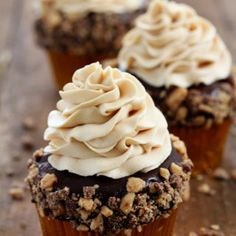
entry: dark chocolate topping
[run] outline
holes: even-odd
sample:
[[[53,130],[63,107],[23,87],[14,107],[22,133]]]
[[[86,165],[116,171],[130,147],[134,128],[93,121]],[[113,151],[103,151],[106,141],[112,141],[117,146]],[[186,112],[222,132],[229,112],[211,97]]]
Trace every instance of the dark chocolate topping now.
[[[126,191],[126,185],[127,181],[130,176],[119,179],[113,179],[103,176],[91,176],[85,177],[74,174],[67,171],[59,171],[53,168],[48,161],[48,156],[50,155],[46,155],[37,163],[39,170],[39,175],[42,177],[48,173],[56,175],[57,179],[57,183],[56,188],[62,189],[67,186],[73,193],[79,194],[83,194],[83,187],[87,186],[91,186],[98,185],[99,187],[96,193],[105,200],[111,196],[120,197],[124,195]],[[169,169],[170,166],[173,162],[180,166],[184,158],[173,148],[171,154],[161,166],[153,170],[146,173],[139,172],[133,175],[133,177],[137,177],[143,179],[147,185],[152,182],[161,182],[161,178],[159,174],[161,168],[165,168]]]

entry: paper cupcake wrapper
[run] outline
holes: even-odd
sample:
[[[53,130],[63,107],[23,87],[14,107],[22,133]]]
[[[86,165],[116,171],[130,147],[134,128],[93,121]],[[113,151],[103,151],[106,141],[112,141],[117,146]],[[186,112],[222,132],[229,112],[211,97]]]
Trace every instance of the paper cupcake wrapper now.
[[[138,230],[139,229],[134,229],[131,231],[125,231],[118,234],[109,234],[109,236],[172,236],[175,222],[177,213],[177,210],[174,210],[171,215],[167,218],[161,218],[152,223],[149,224],[142,227],[142,231]],[[72,224],[69,222],[64,221],[60,221],[39,216],[41,226],[43,234],[43,236],[105,236],[103,235],[98,233],[94,233],[85,231],[77,231],[77,230],[73,228]]]

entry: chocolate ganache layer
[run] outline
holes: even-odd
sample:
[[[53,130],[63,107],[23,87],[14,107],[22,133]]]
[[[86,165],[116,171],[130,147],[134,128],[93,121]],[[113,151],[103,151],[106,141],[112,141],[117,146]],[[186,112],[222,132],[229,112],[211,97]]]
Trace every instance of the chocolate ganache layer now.
[[[67,171],[59,171],[52,167],[48,161],[48,155],[45,154],[36,164],[39,170],[39,175],[42,179],[47,173],[54,174],[57,178],[57,182],[55,188],[62,189],[67,186],[73,193],[79,194],[83,194],[83,188],[86,186],[93,186],[98,185],[99,187],[96,192],[100,197],[106,201],[110,196],[121,197],[126,193],[126,184],[129,177],[126,177],[118,179],[113,179],[103,176],[92,176],[84,177],[76,174],[70,173]],[[182,166],[183,162],[182,156],[173,148],[171,154],[161,166],[153,170],[146,173],[139,172],[133,175],[133,176],[141,179],[145,181],[145,186],[153,182],[160,182],[162,181],[161,177],[159,173],[161,168],[165,168],[169,169],[172,163]]]

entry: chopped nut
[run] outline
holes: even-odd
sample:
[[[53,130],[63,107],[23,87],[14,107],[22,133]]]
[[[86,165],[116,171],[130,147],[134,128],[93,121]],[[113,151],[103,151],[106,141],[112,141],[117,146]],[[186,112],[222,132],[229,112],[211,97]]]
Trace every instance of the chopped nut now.
[[[9,193],[13,199],[18,200],[22,200],[24,196],[24,192],[22,187],[14,187],[10,189]]]
[[[224,236],[226,235],[222,232],[218,230],[210,229],[203,227],[200,229],[200,236]]]
[[[82,220],[86,221],[87,220],[89,215],[90,215],[90,212],[83,210],[79,210],[79,214],[80,214]]]
[[[213,176],[215,179],[222,180],[229,180],[230,178],[230,176],[226,170],[222,168],[219,168],[215,170],[213,174]]]
[[[162,177],[166,180],[168,180],[170,177],[170,173],[168,169],[166,168],[160,168],[160,176]]]
[[[101,210],[102,215],[106,216],[104,217],[109,217],[113,215],[113,211],[106,206],[103,206]]]
[[[38,175],[39,171],[39,170],[35,164],[34,164],[30,166],[29,169],[29,173],[27,177],[27,179],[32,179],[36,177]]]
[[[57,181],[57,176],[56,178],[55,174],[47,174],[41,179],[40,184],[40,185],[43,190],[50,191],[52,190],[54,185]]]
[[[122,198],[120,208],[124,214],[129,214],[129,213],[132,209],[134,200],[135,198],[135,194],[133,193],[129,193],[127,194]]]
[[[188,113],[188,109],[187,108],[182,106],[183,107],[181,107],[177,110],[176,117],[176,121],[181,121],[185,119],[187,117]]]
[[[188,90],[184,88],[176,88],[169,96],[166,101],[166,105],[170,108],[172,109],[170,110],[176,110],[181,104],[185,99],[186,98],[188,94]]]
[[[82,224],[76,227],[77,232],[78,231],[87,231],[90,229],[85,225]]]
[[[179,140],[173,141],[173,145],[176,150],[182,155],[188,156],[187,155],[187,150],[184,142],[178,139]]]
[[[199,235],[195,232],[191,232],[190,231],[189,236],[197,236]]]
[[[128,229],[124,230],[124,232],[125,236],[131,236],[132,234],[132,230],[131,229]]]
[[[94,205],[94,201],[91,199],[80,198],[79,201],[79,206],[87,211],[92,211]]]
[[[131,177],[130,179],[129,177],[126,187],[128,192],[130,192],[137,193],[142,191],[145,186],[145,181],[143,181],[143,180],[139,178]]]
[[[140,224],[137,228],[137,230],[140,234],[142,231],[143,230],[141,225]]]
[[[170,168],[171,172],[171,173],[179,175],[182,175],[183,174],[183,170],[182,167],[179,166],[174,163],[172,163]]]
[[[197,116],[197,117],[193,119],[193,125],[196,126],[200,126],[205,125],[203,124],[207,121],[206,120],[204,116]]]
[[[214,195],[215,194],[215,190],[211,189],[211,188],[208,184],[204,183],[202,184],[198,187],[198,192],[203,193],[207,195]]]
[[[170,134],[171,141],[174,142],[180,140],[179,137],[175,136],[174,134]]]
[[[210,226],[211,229],[216,230],[220,230],[220,226],[216,224],[214,224]]]
[[[33,140],[31,136],[26,135],[24,136],[23,136],[21,141],[22,143],[22,147],[26,150],[32,150],[32,149],[34,146]]]
[[[35,128],[35,124],[33,119],[31,117],[27,117],[23,120],[22,124],[23,128],[27,130],[33,130]]]
[[[103,219],[102,214],[98,214],[98,216],[94,219],[92,221],[90,227],[91,230],[95,231],[96,230],[100,230],[98,231],[102,232],[104,228],[103,223]]]
[[[38,150],[36,150],[33,154],[33,156],[36,161],[40,161],[44,154],[44,150],[42,148]]]

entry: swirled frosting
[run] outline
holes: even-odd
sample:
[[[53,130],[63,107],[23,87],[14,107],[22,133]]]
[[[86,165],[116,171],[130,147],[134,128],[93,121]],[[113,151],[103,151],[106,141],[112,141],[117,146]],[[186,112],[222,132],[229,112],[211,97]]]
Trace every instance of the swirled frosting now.
[[[49,8],[62,11],[62,12],[71,17],[74,17],[81,16],[90,12],[103,13],[109,12],[118,13],[122,13],[124,12],[137,10],[144,5],[144,0],[90,0],[54,0],[50,1],[46,0],[42,0],[43,5],[43,9],[49,9]]]
[[[208,85],[218,80],[227,78],[231,72],[232,62],[231,56],[224,43],[218,34],[215,27],[207,20],[197,15],[194,9],[186,5],[164,0],[153,0],[149,7],[147,13],[139,17],[136,22],[135,28],[130,31],[125,37],[123,43],[123,47],[119,55],[118,61],[120,69],[132,72],[149,84],[156,87],[166,86],[167,87],[172,85],[182,87],[188,87],[201,83]]]
[[[131,175],[139,171],[147,172],[156,168],[165,161],[171,152],[171,143],[166,121],[163,115],[154,105],[153,101],[139,81],[133,76],[129,74],[110,67],[103,69],[99,63],[94,63],[76,71],[73,77],[73,82],[65,85],[63,91],[60,91],[61,100],[57,103],[57,110],[52,111],[49,115],[48,120],[48,127],[45,132],[44,137],[50,143],[45,149],[45,153],[50,153],[49,161],[52,166],[58,170],[68,170],[69,172],[84,176],[102,175],[116,179]]]

